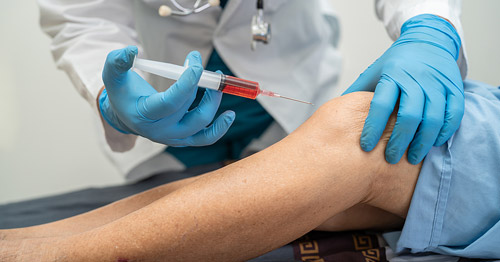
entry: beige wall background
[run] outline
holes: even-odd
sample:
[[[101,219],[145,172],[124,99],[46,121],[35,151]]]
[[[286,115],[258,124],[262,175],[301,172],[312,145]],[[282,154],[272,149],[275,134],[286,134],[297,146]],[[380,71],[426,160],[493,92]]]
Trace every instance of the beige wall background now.
[[[49,51],[49,39],[40,31],[38,21],[39,16],[36,1],[5,1],[0,12],[0,49],[2,53],[0,63],[0,92],[1,96],[0,109],[0,204],[71,191],[92,186],[102,186],[123,183],[122,178],[99,149],[93,123],[93,113],[86,102],[79,96],[64,73],[56,69]],[[341,86],[345,88],[391,44],[383,26],[377,20],[374,13],[373,1],[366,0],[357,2],[342,0],[331,0],[340,17],[342,31],[340,43],[340,48],[343,53],[343,73],[341,77]],[[500,0],[464,0],[462,17],[469,58],[469,78],[480,80],[493,85],[500,85]]]

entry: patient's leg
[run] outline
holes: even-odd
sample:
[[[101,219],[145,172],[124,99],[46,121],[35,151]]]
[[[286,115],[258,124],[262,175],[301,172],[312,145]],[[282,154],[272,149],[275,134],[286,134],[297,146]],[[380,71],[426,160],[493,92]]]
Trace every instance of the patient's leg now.
[[[16,240],[28,238],[54,237],[59,236],[67,236],[93,229],[113,221],[141,208],[170,193],[194,181],[194,177],[159,186],[141,193],[128,197],[105,206],[82,214],[65,219],[45,224],[23,228],[0,230],[0,239],[5,240]]]
[[[84,233],[72,236],[38,240],[25,240],[21,249],[17,249],[16,256],[21,259],[23,255],[52,259],[111,261],[122,260],[193,260],[200,261],[243,260],[266,252],[289,242],[358,204],[368,204],[402,217],[406,214],[420,166],[411,166],[404,161],[390,167],[383,158],[384,143],[368,154],[359,148],[359,138],[371,95],[358,93],[336,99],[324,106],[305,124],[285,139],[268,149],[220,170],[201,176],[195,181],[120,219]],[[43,255],[32,251],[44,249]]]
[[[362,204],[358,204],[353,207],[330,218],[315,229],[315,230],[328,231],[337,231],[360,230],[368,229],[381,230],[400,230],[404,224],[405,219],[399,216],[370,205],[363,203]]]

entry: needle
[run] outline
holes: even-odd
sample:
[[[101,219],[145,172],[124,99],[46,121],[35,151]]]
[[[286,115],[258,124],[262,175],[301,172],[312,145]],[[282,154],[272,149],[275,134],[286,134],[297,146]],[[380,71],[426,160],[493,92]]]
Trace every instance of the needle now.
[[[304,101],[292,98],[291,98],[277,94],[275,92],[275,97],[277,97],[287,99],[293,101],[299,102],[311,105],[315,105],[309,102]]]

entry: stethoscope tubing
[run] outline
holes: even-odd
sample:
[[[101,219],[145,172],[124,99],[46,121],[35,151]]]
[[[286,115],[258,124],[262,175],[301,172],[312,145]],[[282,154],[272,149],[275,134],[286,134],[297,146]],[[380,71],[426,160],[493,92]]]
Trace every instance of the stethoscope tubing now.
[[[194,4],[192,9],[186,8],[181,5],[175,0],[170,0],[170,1],[174,7],[178,9],[179,10],[171,10],[171,15],[184,16],[186,16],[195,13],[199,13],[212,6],[208,0],[204,5],[200,6],[201,2],[201,0],[196,0],[195,4]]]

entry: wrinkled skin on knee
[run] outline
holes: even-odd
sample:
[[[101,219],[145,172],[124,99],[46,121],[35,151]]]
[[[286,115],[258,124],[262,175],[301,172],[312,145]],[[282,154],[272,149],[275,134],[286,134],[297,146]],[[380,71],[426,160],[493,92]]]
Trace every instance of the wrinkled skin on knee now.
[[[301,139],[309,141],[309,145],[317,148],[331,157],[336,159],[343,158],[347,161],[358,163],[362,166],[366,164],[366,177],[360,179],[372,180],[375,174],[382,168],[383,162],[378,151],[374,150],[368,153],[362,150],[358,145],[363,125],[369,109],[369,105],[373,94],[370,92],[358,92],[336,98],[329,101],[323,105],[301,126],[289,136],[300,136]],[[346,173],[353,173],[355,170],[345,170]]]
[[[369,184],[365,199],[361,202],[389,212],[402,218],[406,216],[421,165],[413,166],[408,163],[405,156],[397,165],[392,165],[386,162],[384,150],[394,127],[396,117],[394,113],[390,118],[378,145],[370,152],[363,151],[359,145],[362,129],[369,110],[373,92],[357,92],[333,99],[321,106],[309,120],[299,128],[291,135],[299,135],[312,140],[310,144],[331,152],[331,158],[345,157],[345,161],[355,161],[365,173],[359,174],[359,179],[365,179]],[[354,174],[354,170],[345,170],[346,173]]]

